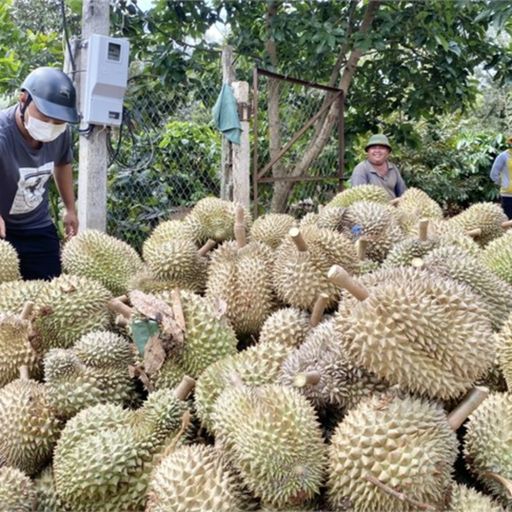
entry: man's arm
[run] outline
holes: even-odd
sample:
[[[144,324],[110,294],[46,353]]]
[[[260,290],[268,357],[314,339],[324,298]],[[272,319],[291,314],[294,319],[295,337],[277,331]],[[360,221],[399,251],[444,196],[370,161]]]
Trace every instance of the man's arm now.
[[[404,194],[407,188],[405,182],[402,177],[399,171],[397,169],[397,182],[395,188],[395,192],[397,197],[399,197]]]
[[[492,167],[490,174],[490,177],[494,183],[499,184],[501,171],[504,165],[506,165],[507,157],[507,153],[501,153],[495,160]]]
[[[71,237],[76,235],[78,231],[78,220],[75,203],[75,197],[73,187],[73,183],[72,168],[71,164],[63,164],[65,165],[55,166],[54,177],[60,195],[64,204],[65,210],[63,218],[66,236]]]

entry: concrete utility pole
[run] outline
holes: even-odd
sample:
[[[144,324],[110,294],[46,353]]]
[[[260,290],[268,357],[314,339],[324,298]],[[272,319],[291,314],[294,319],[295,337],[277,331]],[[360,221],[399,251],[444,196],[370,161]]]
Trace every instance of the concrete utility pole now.
[[[221,185],[220,198],[227,200],[233,200],[233,186],[232,163],[232,145],[226,137],[222,136],[221,157]],[[223,82],[231,85],[235,78],[235,74],[233,66],[233,48],[227,44],[222,51],[222,66]]]
[[[95,126],[92,132],[88,137],[80,135],[79,148],[78,212],[80,230],[89,229],[106,230],[107,169],[108,156],[107,147],[107,131],[101,127]],[[79,109],[83,113],[83,100],[87,74],[87,49],[84,45],[92,34],[109,35],[110,22],[109,15],[109,0],[83,0],[82,19],[82,45],[79,61],[80,76],[79,85]],[[87,125],[82,125],[80,129],[86,129]]]
[[[240,145],[232,144],[232,168],[233,190],[233,201],[240,203],[249,210],[250,206],[250,155],[249,132],[249,120],[250,116],[249,99],[249,86],[248,82],[239,81],[232,83],[233,90],[238,106],[241,128],[242,129]]]

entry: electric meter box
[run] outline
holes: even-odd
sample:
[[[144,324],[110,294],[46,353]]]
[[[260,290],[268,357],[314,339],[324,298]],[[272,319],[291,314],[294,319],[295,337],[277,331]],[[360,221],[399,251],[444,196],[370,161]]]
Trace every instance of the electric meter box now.
[[[127,86],[129,55],[129,40],[122,38],[115,38],[97,34],[92,34],[88,40],[87,51],[87,67],[83,105],[82,122],[93,125],[120,126],[122,119],[124,94]]]

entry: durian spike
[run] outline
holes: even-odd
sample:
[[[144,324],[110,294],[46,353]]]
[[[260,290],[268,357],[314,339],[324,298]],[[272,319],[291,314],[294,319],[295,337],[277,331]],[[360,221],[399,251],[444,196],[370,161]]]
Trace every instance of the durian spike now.
[[[501,484],[506,490],[510,497],[511,499],[512,497],[512,481],[498,474],[491,472],[486,472],[481,475],[495,480]]]
[[[396,197],[398,198],[391,199],[389,202],[390,205],[394,206],[398,206],[399,203],[401,199],[400,197]]]
[[[22,380],[28,380],[30,379],[28,366],[27,365],[23,365],[19,367],[19,378]]]
[[[385,493],[390,495],[403,502],[407,502],[411,504],[415,507],[421,510],[428,510],[435,511],[438,509],[431,505],[424,503],[420,502],[409,497],[405,493],[399,492],[385,484],[376,478],[372,475],[367,475],[363,478],[376,486]]]
[[[111,299],[107,304],[107,308],[114,313],[121,315],[128,319],[133,315],[135,310],[122,302],[118,299]]]
[[[180,383],[175,387],[174,392],[175,396],[180,400],[185,401],[188,397],[194,388],[196,383],[194,379],[186,375],[185,374]]]
[[[509,220],[502,223],[501,226],[504,229],[508,229],[512,227],[512,220]]]
[[[301,388],[318,384],[321,378],[320,372],[314,370],[304,373],[300,373],[296,375],[293,382],[295,387]]]
[[[369,293],[365,286],[349,275],[347,271],[340,266],[336,265],[333,265],[328,272],[327,276],[330,282],[341,288],[347,289],[352,295],[360,301],[363,301],[369,297]]]
[[[482,229],[480,228],[475,228],[471,230],[469,230],[464,232],[465,235],[470,237],[472,238],[476,238],[482,235]]]
[[[329,296],[325,293],[321,293],[316,300],[310,318],[309,323],[310,327],[315,327],[322,321],[325,309],[329,300]]]
[[[198,250],[198,254],[201,256],[205,256],[216,246],[217,242],[211,239],[208,239],[204,245]]]
[[[367,239],[363,237],[362,237],[357,240],[355,245],[356,245],[357,256],[359,260],[360,261],[361,261],[365,260],[368,243]]]
[[[244,211],[242,205],[237,205],[235,211],[235,220],[234,231],[235,239],[239,248],[244,247],[247,243],[246,228],[244,220]]]
[[[292,227],[289,231],[289,235],[293,240],[299,252],[307,252],[308,248],[306,243],[300,232],[299,228],[295,227]]]
[[[181,297],[179,289],[173,289],[171,292],[172,308],[176,321],[181,329],[185,332],[186,330],[186,324],[182,306]]]
[[[427,219],[421,219],[419,222],[419,240],[422,241],[426,241],[428,238],[428,230],[429,220]]]
[[[453,431],[457,430],[471,413],[478,408],[481,403],[486,399],[489,393],[489,388],[481,386],[477,386],[468,393],[460,404],[448,415],[447,420]]]
[[[32,314],[34,306],[34,302],[28,301],[24,303],[23,309],[21,315],[21,319],[27,321],[29,320]]]

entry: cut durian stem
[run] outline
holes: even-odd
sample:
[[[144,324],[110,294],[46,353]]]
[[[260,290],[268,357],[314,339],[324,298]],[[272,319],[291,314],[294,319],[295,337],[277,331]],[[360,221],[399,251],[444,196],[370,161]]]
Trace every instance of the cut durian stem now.
[[[439,509],[431,505],[424,503],[420,502],[409,497],[402,492],[397,491],[382,482],[378,479],[371,475],[367,475],[363,477],[371,483],[387,494],[388,494],[403,502],[407,502],[417,508],[421,510],[426,510],[435,511]]]
[[[125,304],[129,305],[130,304],[130,300],[128,296],[128,295],[125,294],[115,298]]]
[[[107,304],[107,308],[114,313],[121,315],[129,320],[133,315],[135,310],[122,302],[117,298],[109,300]]]
[[[489,389],[482,386],[477,386],[470,391],[459,405],[448,415],[447,420],[453,431],[456,431],[464,422],[471,413],[479,407],[482,402],[486,399],[489,394]]]
[[[198,250],[198,254],[201,256],[206,256],[217,244],[216,240],[208,239],[204,245]]]
[[[23,307],[23,309],[21,315],[21,319],[27,321],[29,320],[32,314],[34,306],[34,302],[30,301],[26,301]]]
[[[234,231],[235,239],[239,248],[243,247],[247,244],[246,229],[244,218],[244,211],[242,205],[237,205],[235,212],[235,218]]]
[[[354,297],[360,301],[364,301],[369,297],[369,293],[366,287],[361,283],[352,277],[345,269],[338,265],[333,265],[328,272],[327,276],[330,281],[337,286],[345,289],[351,293]]]
[[[188,397],[194,388],[196,383],[194,379],[186,375],[182,379],[180,383],[174,390],[174,393],[177,398],[183,401],[185,401]]]
[[[419,222],[419,240],[422,241],[427,241],[428,237],[428,233],[429,219],[421,219]]]
[[[19,367],[19,374],[20,380],[28,380],[30,379],[29,374],[29,370],[27,365],[23,365]]]
[[[173,289],[171,292],[172,308],[174,315],[175,319],[182,331],[186,332],[186,323],[179,289]]]
[[[398,205],[400,202],[401,198],[399,197],[392,199],[389,202],[390,205],[394,206],[398,206]]]
[[[424,261],[423,259],[419,257],[415,257],[414,259],[413,257],[410,263],[411,267],[418,268],[422,268],[424,265]]]
[[[360,261],[366,260],[365,259],[368,245],[368,241],[366,238],[362,237],[357,240],[355,245],[356,245],[357,256],[359,260]]]
[[[322,321],[327,304],[329,300],[329,296],[324,293],[320,293],[314,305],[312,313],[310,317],[309,323],[310,327],[315,327]]]
[[[482,229],[480,228],[473,228],[475,229],[468,230],[464,232],[465,235],[470,237],[473,238],[477,238],[481,236],[482,234]]]
[[[139,379],[142,383],[147,391],[151,392],[155,390],[155,388],[151,382],[148,376],[141,365],[138,363],[134,365],[129,365],[128,369],[130,377],[131,378]]]
[[[294,227],[289,230],[289,235],[293,240],[299,252],[307,252],[308,248],[306,243],[299,229],[299,228]]]
[[[312,386],[318,384],[321,378],[321,373],[315,370],[304,373],[300,373],[296,375],[293,382],[295,387],[302,388],[308,386]]]
[[[188,428],[191,422],[192,416],[189,410],[186,410],[182,416],[182,420],[180,429],[169,444],[164,450],[160,457],[160,461],[172,453],[175,449],[179,441],[184,434]]]
[[[512,497],[512,481],[500,475],[493,472],[483,472],[482,476],[490,478],[500,483],[505,489],[510,497],[511,499]]]

